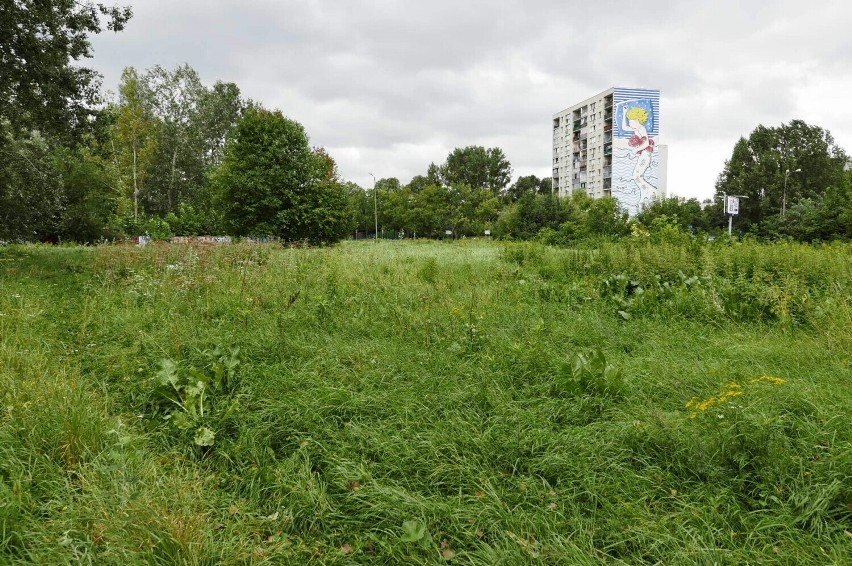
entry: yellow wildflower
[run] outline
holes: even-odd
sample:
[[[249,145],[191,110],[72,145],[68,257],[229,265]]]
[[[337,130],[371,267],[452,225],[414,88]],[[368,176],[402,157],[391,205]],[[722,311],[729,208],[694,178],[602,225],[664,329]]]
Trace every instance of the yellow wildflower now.
[[[728,390],[720,394],[720,402],[723,402],[729,398],[743,395],[743,391],[739,390]]]
[[[693,412],[689,418],[696,418],[699,413],[707,410],[715,406],[725,403],[730,399],[738,397],[743,395],[746,389],[740,384],[736,382],[731,382],[726,385],[725,390],[700,402],[697,397],[694,397],[684,405],[688,409],[693,409]],[[787,381],[782,378],[764,375],[758,378],[754,378],[749,381],[750,385],[764,381],[776,384],[783,384]]]
[[[751,380],[752,383],[757,383],[761,381],[765,381],[776,384],[782,384],[787,383],[785,379],[777,377],[765,375]]]

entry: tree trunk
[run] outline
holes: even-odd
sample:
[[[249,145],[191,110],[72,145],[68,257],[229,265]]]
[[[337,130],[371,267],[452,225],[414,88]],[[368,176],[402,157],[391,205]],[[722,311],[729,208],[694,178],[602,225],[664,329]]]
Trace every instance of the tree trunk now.
[[[176,162],[178,151],[176,147],[173,152],[172,161],[171,179],[168,194],[168,211],[170,212],[174,211],[174,201],[176,196],[175,191],[175,184]]]
[[[134,205],[134,223],[138,224],[138,199],[139,193],[137,179],[137,156],[136,143],[135,140],[132,146],[133,152],[133,166],[132,170],[133,178],[133,183],[134,191],[133,189]]]

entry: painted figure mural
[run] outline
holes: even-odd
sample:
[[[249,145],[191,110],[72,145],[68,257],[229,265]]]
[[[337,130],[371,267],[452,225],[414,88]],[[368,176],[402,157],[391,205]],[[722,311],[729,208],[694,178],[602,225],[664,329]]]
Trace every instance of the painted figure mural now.
[[[659,91],[617,89],[614,94],[614,106],[616,114],[613,121],[613,166],[611,194],[633,215],[637,214],[643,206],[662,196],[659,180],[659,158],[655,150],[656,139],[658,132]]]

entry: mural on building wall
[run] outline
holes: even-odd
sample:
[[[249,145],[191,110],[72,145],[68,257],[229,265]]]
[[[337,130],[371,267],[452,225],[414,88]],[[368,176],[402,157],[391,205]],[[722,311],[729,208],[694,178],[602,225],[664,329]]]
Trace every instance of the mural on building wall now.
[[[628,89],[616,88],[613,95],[613,113],[612,180],[611,193],[631,215],[637,214],[642,208],[653,200],[664,196],[660,187],[659,162],[659,152],[655,151],[655,147],[659,133],[659,91],[639,89]]]

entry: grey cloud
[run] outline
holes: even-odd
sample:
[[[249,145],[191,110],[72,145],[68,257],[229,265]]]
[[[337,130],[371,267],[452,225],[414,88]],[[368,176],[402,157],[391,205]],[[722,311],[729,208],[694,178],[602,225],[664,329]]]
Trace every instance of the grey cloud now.
[[[821,99],[804,101],[809,84],[849,86],[852,67],[847,29],[852,10],[845,2],[830,0],[807,9],[792,1],[764,2],[662,0],[641,4],[607,0],[595,2],[529,0],[452,2],[245,0],[241,2],[135,0],[135,16],[123,33],[96,37],[94,66],[106,75],[106,86],[115,89],[122,67],[174,66],[188,61],[209,83],[218,79],[236,82],[247,95],[302,122],[316,145],[325,145],[338,160],[342,176],[369,185],[368,172],[407,179],[424,172],[430,161],[442,161],[453,147],[474,144],[503,147],[517,174],[548,175],[550,170],[550,115],[613,85],[658,88],[662,91],[662,132],[670,146],[669,181],[675,192],[708,195],[727,152],[740,135],[746,135],[759,123],[776,124],[798,117],[831,115],[814,109]],[[850,139],[848,116],[833,133],[838,140]],[[815,95],[825,97],[826,86]]]

